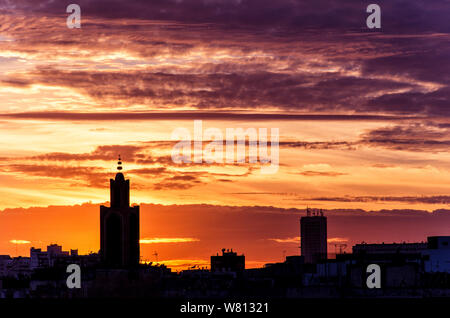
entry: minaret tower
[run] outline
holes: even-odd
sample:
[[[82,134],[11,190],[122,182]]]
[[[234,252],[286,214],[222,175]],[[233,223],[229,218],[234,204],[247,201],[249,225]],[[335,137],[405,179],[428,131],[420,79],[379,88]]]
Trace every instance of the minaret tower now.
[[[108,267],[119,268],[130,268],[138,265],[140,256],[139,237],[139,206],[134,206],[130,207],[130,181],[126,180],[122,172],[122,161],[119,154],[117,172],[115,179],[110,179],[110,207],[100,206],[100,243],[101,245],[100,252],[103,264]]]

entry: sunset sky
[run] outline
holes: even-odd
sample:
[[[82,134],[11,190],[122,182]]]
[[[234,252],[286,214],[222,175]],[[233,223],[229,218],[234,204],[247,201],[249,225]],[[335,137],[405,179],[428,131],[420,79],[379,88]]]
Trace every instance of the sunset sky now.
[[[0,0],[0,254],[27,255],[30,246],[43,247],[55,241],[66,249],[79,248],[82,253],[98,250],[98,205],[109,201],[109,178],[114,177],[118,153],[122,156],[125,176],[131,180],[131,202],[144,205],[141,212],[142,259],[153,260],[155,250],[167,264],[207,264],[207,258],[225,246],[246,254],[249,265],[281,260],[283,253],[298,254],[298,218],[306,206],[332,210],[339,215],[329,219],[330,249],[335,241],[353,243],[360,241],[425,240],[427,235],[450,235],[448,210],[450,205],[450,22],[450,0],[377,1],[381,8],[382,28],[374,31],[366,27],[366,6],[373,2],[356,1],[182,0],[123,1],[85,0],[58,1]],[[221,164],[176,164],[171,160],[172,132],[177,128],[194,129],[194,120],[203,120],[203,129],[217,128],[225,134],[226,128],[279,128],[279,171],[274,174],[260,174],[261,163]],[[66,28],[66,7],[72,2],[81,6],[81,29]],[[369,231],[374,214],[380,213],[376,232]],[[344,210],[352,217],[358,213],[358,222],[346,223]]]

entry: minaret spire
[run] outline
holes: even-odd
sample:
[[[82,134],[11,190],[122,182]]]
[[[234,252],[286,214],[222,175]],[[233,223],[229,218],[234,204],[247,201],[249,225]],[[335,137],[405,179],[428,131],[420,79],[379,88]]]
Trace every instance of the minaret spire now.
[[[139,233],[139,206],[130,206],[130,180],[126,180],[121,170],[123,169],[121,156],[119,154],[117,164],[117,172],[114,179],[110,179],[110,207],[100,206],[100,236],[100,253],[105,266],[113,268],[125,268],[138,267],[140,258]]]
[[[120,171],[122,170],[122,163],[120,153],[118,157],[118,163],[117,161],[118,167],[117,165],[117,170]]]

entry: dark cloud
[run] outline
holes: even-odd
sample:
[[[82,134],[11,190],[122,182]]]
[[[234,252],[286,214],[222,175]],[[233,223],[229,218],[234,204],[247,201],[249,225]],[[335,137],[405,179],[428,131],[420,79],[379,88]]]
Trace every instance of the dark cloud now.
[[[309,149],[307,150],[318,149],[332,149],[351,150],[355,150],[358,145],[358,142],[340,141],[315,141],[317,142],[309,141],[280,141],[279,143],[280,147],[294,148]]]
[[[50,153],[29,157],[27,159],[37,160],[60,161],[72,161],[99,160],[110,161],[116,159],[119,154],[120,154],[122,158],[130,161],[134,161],[138,155],[138,152],[142,151],[145,147],[144,146],[128,145],[104,145],[96,147],[96,149],[89,153],[83,153],[79,154],[73,153],[64,153],[58,152]]]
[[[130,169],[126,172],[128,173],[138,175],[144,175],[157,176],[163,174],[167,172],[167,168],[163,167],[157,167],[153,168],[148,168]]]
[[[388,164],[378,163],[377,164],[373,164],[372,167],[377,168],[392,168],[396,167],[396,166],[392,164]]]
[[[149,20],[169,20],[187,23],[209,23],[222,24],[228,27],[246,27],[287,28],[297,30],[305,28],[319,28],[360,29],[365,26],[366,8],[368,4],[356,0],[341,2],[330,0],[322,0],[313,2],[304,0],[294,1],[283,0],[279,1],[263,0],[213,0],[209,1],[197,0],[155,0],[151,1],[131,0],[125,2],[120,0],[77,0],[84,14],[88,16],[103,18],[131,18]],[[449,2],[433,0],[408,1],[402,0],[392,1],[380,0],[376,3],[381,6],[384,20],[383,28],[391,32],[414,30],[441,32],[450,30],[447,22]],[[59,1],[5,0],[0,9],[15,11],[22,10],[44,14],[54,14],[61,15],[65,13],[65,7],[72,2],[68,0]]]
[[[161,119],[182,120],[241,120],[245,121],[260,120],[299,120],[310,121],[314,120],[325,121],[393,121],[412,119],[421,119],[417,117],[374,115],[316,114],[298,114],[280,113],[276,114],[260,113],[219,112],[214,111],[208,112],[191,112],[187,111],[165,112],[96,112],[85,113],[73,112],[59,112],[36,112],[6,113],[0,114],[0,117],[6,118],[23,119],[61,120],[84,121],[88,121],[135,120],[157,120]]]
[[[228,74],[220,73],[198,74],[177,74],[142,72],[122,72],[64,71],[53,68],[41,68],[28,74],[30,83],[73,88],[93,98],[104,106],[144,104],[157,102],[160,107],[169,107],[191,105],[199,110],[216,109],[240,109],[269,107],[300,112],[329,112],[339,114],[350,111],[376,113],[389,107],[392,112],[398,112],[397,107],[392,107],[390,103],[384,103],[379,108],[376,101],[369,100],[371,107],[361,107],[366,104],[364,96],[387,90],[416,89],[417,85],[397,82],[389,79],[375,79],[351,77],[336,73],[319,77],[302,74],[283,74],[271,72],[244,72]],[[18,83],[25,83],[25,79],[13,77],[4,81],[3,84]],[[421,107],[418,113],[424,113],[426,109]],[[432,98],[425,94],[424,98]]]
[[[442,116],[449,117],[450,113],[448,105],[450,94],[450,89],[446,87],[430,93],[412,92],[399,93],[384,95],[373,99],[368,102],[367,107],[369,109],[377,109],[380,111],[385,111],[390,113],[403,114],[422,113],[431,116]]]
[[[399,51],[387,56],[376,57],[366,60],[363,66],[363,73],[367,75],[375,75],[390,74],[393,76],[398,76],[407,75],[418,80],[430,82],[437,82],[450,83],[450,65],[442,62],[448,61],[450,54],[450,48],[448,44],[448,40],[447,36],[437,37],[430,36],[428,37],[418,38],[414,39],[415,44],[411,44],[412,38],[406,39],[398,38],[392,43]],[[448,87],[445,92],[448,94]],[[390,42],[394,41],[392,38]]]
[[[341,202],[400,202],[413,203],[436,204],[450,204],[450,196],[446,195],[439,195],[435,196],[358,196],[354,197],[350,196],[342,197],[324,197],[304,198],[300,199],[303,200]]]
[[[307,171],[303,171],[298,173],[298,174],[309,177],[317,177],[315,176],[324,177],[322,176],[329,177],[336,177],[344,175],[346,175],[346,173],[342,173],[334,171],[313,171],[309,170]]]
[[[105,172],[103,169],[94,167],[71,166],[36,164],[10,164],[6,166],[0,166],[0,171],[4,173],[19,173],[34,177],[51,178],[70,180],[75,184],[79,186],[86,186],[100,188],[104,188],[107,184],[108,178],[110,174]]]
[[[188,182],[172,182],[165,180],[164,181],[156,183],[153,185],[153,189],[156,190],[184,190],[189,189],[195,186],[196,184]]]
[[[428,124],[411,124],[409,125],[399,125],[386,127],[372,130],[362,135],[359,143],[373,147],[381,147],[395,150],[418,151],[443,152],[448,152],[450,149],[450,130],[446,128],[438,127]]]
[[[106,188],[110,179],[113,175],[111,172],[101,168],[85,166],[72,166],[49,164],[10,164],[0,166],[0,172],[5,173],[18,173],[34,177],[58,179],[70,182],[74,186],[79,187],[86,186],[92,188]],[[169,170],[163,167],[156,167],[154,168],[149,168],[131,169],[126,172],[128,175],[151,176],[151,182],[145,184],[137,181],[133,184],[134,189],[143,190],[154,189],[152,190],[175,189],[187,189],[199,184],[204,183],[199,176],[205,177],[205,180],[213,176],[206,171],[193,173],[187,173],[180,171]]]
[[[81,33],[68,32],[64,24],[65,8],[69,1],[40,1],[20,0],[4,2],[1,8],[7,11],[2,32],[16,40],[2,43],[4,49],[40,57],[47,62],[34,70],[9,75],[2,79],[1,85],[23,88],[36,84],[71,88],[94,100],[99,109],[112,109],[140,105],[143,110],[190,107],[199,111],[214,110],[252,110],[256,117],[267,109],[300,113],[424,116],[449,116],[448,106],[450,77],[448,34],[450,27],[447,21],[450,3],[440,1],[381,1],[383,27],[381,32],[371,32],[365,26],[366,4],[359,1],[338,2],[329,0],[311,1],[228,0],[142,1],[99,1],[79,0],[83,14],[86,18]],[[147,66],[137,71],[126,70],[115,63],[131,66],[134,62],[114,60],[114,64],[102,63],[96,68],[84,67],[74,60],[74,52],[85,52],[81,58],[104,58],[111,52],[129,53]],[[59,119],[70,115],[33,113],[18,115],[23,118],[47,116]],[[176,62],[171,65],[146,60],[162,56]],[[42,16],[52,20],[51,31],[42,28]],[[65,66],[52,61],[62,56],[75,64]],[[85,119],[97,116],[77,113],[72,118]],[[198,56],[201,51],[202,59],[186,59],[190,54]],[[28,21],[21,11],[32,12]],[[228,57],[216,59],[218,51],[222,56],[224,51]],[[98,119],[114,118],[106,114]]]

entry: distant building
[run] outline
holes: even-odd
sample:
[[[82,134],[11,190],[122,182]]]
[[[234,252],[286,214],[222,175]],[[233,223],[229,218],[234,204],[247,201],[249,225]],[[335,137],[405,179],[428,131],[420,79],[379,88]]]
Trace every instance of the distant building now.
[[[49,257],[47,252],[41,250],[41,248],[37,248],[31,247],[30,250],[30,263],[31,269],[42,268],[49,267],[50,265]]]
[[[375,257],[379,259],[390,259],[395,256],[409,257],[410,260],[415,258],[417,262],[423,262],[425,272],[445,272],[450,273],[450,236],[431,236],[427,238],[427,242],[413,243],[365,244],[367,243],[356,244],[352,249],[355,257],[375,259]]]
[[[304,267],[304,260],[303,256],[293,255],[295,256],[287,256],[284,262],[280,263],[269,263],[265,264],[261,271],[268,273],[272,276],[294,276],[301,275],[303,271]]]
[[[94,266],[99,263],[98,254],[78,255],[78,249],[72,249],[69,251],[62,251],[62,246],[56,244],[52,244],[47,246],[47,251],[43,251],[39,248],[30,247],[30,270],[40,269],[71,264],[74,263],[81,265],[85,265]]]
[[[7,275],[8,265],[12,262],[12,258],[8,255],[0,255],[0,277],[5,276]]]
[[[231,250],[222,249],[222,255],[217,254],[216,256],[211,256],[211,271],[214,272],[220,271],[223,272],[242,272],[245,268],[245,255],[239,255],[231,249]]]
[[[432,236],[427,238],[428,243],[427,250],[422,253],[425,259],[425,272],[443,272],[450,273],[450,236]]]
[[[124,176],[120,171],[122,168],[119,155],[118,168],[119,172],[116,174],[115,179],[110,179],[110,207],[100,206],[100,242],[101,246],[100,251],[102,261],[105,266],[116,268],[124,268],[138,266],[140,258],[139,235],[139,206],[130,207],[130,197],[129,193],[130,185],[129,180],[125,180]]]
[[[26,257],[18,256],[18,257],[11,258],[13,259],[7,264],[6,275],[4,276],[17,277],[15,278],[22,276],[27,276],[31,274],[30,262],[30,258]]]
[[[428,244],[424,242],[420,243],[392,243],[384,244],[386,243],[378,244],[371,244],[363,243],[357,244],[351,248],[354,254],[394,254],[398,253],[405,254],[413,254],[420,253],[427,249]]]
[[[307,208],[307,217],[301,217],[300,221],[301,243],[301,254],[304,258],[305,263],[316,263],[321,260],[327,259],[327,220],[322,211],[314,210]]]
[[[64,255],[68,256],[69,254],[69,252],[67,251],[62,251],[62,246],[56,244],[52,244],[47,246],[47,252],[51,257],[54,256],[60,256]]]

